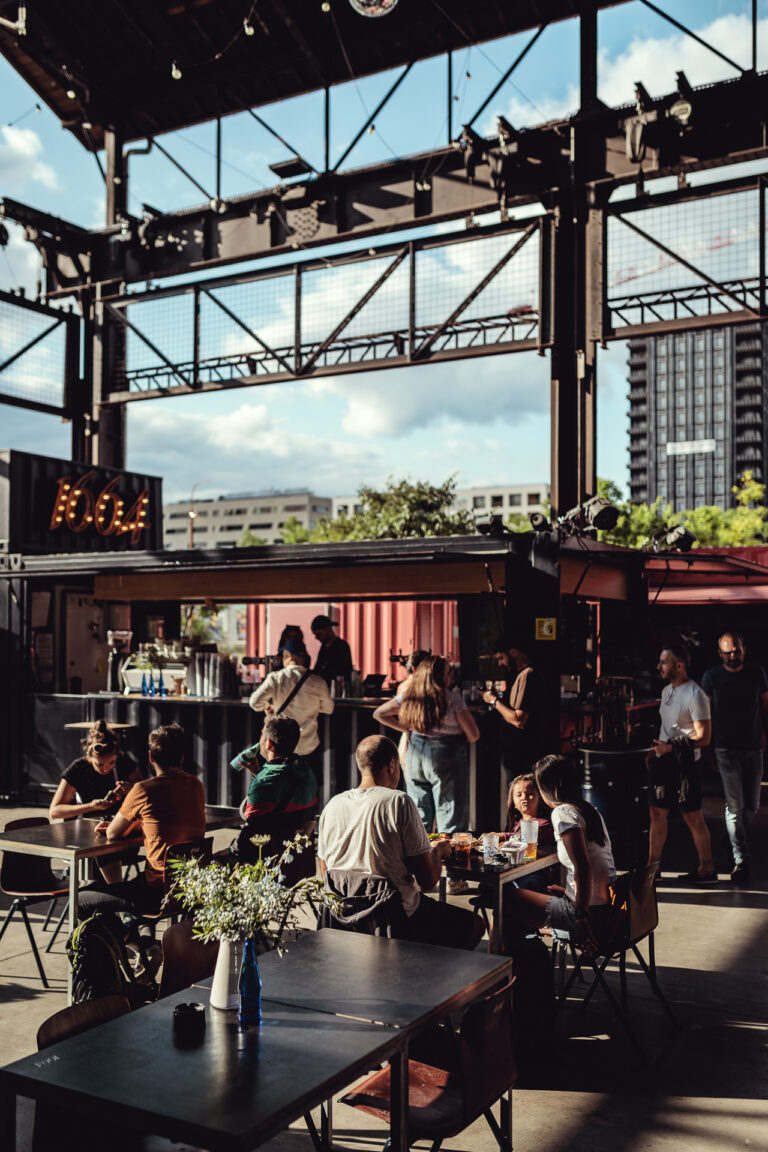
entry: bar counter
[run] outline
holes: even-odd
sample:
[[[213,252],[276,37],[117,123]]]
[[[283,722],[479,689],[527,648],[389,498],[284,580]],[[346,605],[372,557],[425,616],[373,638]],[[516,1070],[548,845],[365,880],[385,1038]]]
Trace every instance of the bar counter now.
[[[249,709],[247,696],[237,699],[210,699],[188,696],[149,697],[101,692],[81,694],[33,694],[26,697],[24,773],[25,803],[48,802],[66,766],[82,754],[84,730],[67,728],[67,724],[102,719],[128,725],[123,734],[126,750],[145,764],[148,732],[161,725],[178,723],[187,735],[186,763],[203,779],[208,804],[239,805],[248,786],[247,774],[232,771],[229,764],[237,753],[258,741],[264,714]],[[384,732],[397,741],[398,733],[373,721],[373,710],[389,697],[338,697],[332,716],[319,716],[319,730],[323,753],[322,801],[357,784],[358,774],[354,753],[359,741],[369,734]],[[500,780],[494,728],[484,710],[473,710],[481,730],[480,744],[469,745],[470,827],[497,827]]]

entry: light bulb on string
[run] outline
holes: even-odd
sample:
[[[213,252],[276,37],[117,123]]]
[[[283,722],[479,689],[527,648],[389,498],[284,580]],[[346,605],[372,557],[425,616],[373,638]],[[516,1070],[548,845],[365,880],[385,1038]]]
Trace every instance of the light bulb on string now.
[[[171,75],[172,79],[176,80],[180,80],[182,77],[182,72],[176,61],[173,61],[171,68]]]
[[[247,37],[251,37],[255,34],[255,30],[253,26],[250,22],[246,16],[243,22],[243,32]]]

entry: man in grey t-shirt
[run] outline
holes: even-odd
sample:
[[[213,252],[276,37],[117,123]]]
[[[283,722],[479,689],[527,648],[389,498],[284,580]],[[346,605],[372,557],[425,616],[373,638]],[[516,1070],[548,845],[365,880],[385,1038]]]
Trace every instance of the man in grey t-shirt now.
[[[451,850],[449,841],[438,841],[431,846],[413,800],[398,788],[402,771],[396,746],[386,737],[376,735],[365,738],[356,749],[356,759],[361,775],[359,787],[331,798],[319,818],[318,854],[322,875],[330,868],[386,878],[399,892],[402,900],[406,938],[419,942],[472,949],[483,936],[483,921],[470,911],[451,904],[438,902],[424,895],[421,889],[433,887],[440,877],[443,861]]]
[[[688,677],[688,653],[683,647],[669,646],[661,650],[657,670],[665,682],[660,705],[660,736],[648,755],[650,831],[649,844],[649,863],[659,860],[667,837],[669,812],[676,804],[692,836],[699,860],[699,868],[677,878],[687,883],[716,883],[718,878],[713,863],[710,835],[702,813],[701,777],[699,763],[700,749],[708,745],[711,737],[710,701],[700,687]]]

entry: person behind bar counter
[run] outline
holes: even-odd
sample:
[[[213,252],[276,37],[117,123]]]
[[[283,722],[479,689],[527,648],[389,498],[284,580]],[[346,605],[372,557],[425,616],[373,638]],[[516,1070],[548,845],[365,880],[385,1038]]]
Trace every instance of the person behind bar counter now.
[[[84,742],[85,754],[71,763],[63,774],[49,807],[50,820],[65,820],[90,816],[107,817],[117,812],[122,801],[134,783],[143,778],[137,763],[130,756],[118,750],[118,736],[105,720],[99,720],[92,725]],[[122,864],[134,862],[138,854],[135,849],[100,863],[100,870],[106,883],[116,883],[122,879]]]
[[[321,646],[316,659],[313,671],[323,677],[328,685],[332,684],[337,677],[342,677],[348,686],[352,673],[352,659],[349,644],[332,631],[338,625],[326,615],[318,615],[311,621],[311,630],[315,639],[319,641]]]

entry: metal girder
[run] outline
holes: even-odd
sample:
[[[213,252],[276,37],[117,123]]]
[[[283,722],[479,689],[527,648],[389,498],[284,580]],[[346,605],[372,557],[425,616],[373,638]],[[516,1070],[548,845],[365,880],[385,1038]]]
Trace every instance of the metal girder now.
[[[39,318],[41,325],[46,325],[30,335],[20,346],[10,350],[0,364],[0,403],[49,414],[69,416],[78,381],[80,324],[79,317],[67,309],[49,307],[0,290],[0,305],[33,314]],[[7,379],[4,374],[14,365],[19,365],[24,357],[63,325],[65,332],[63,353],[60,365],[47,365],[51,373],[50,379],[37,382],[61,388],[62,403],[49,403],[35,397],[36,387],[30,382],[27,395],[24,390],[24,385],[14,384],[12,390],[6,391]],[[6,325],[4,331],[8,337],[13,330],[11,323]]]
[[[546,216],[490,228],[483,238],[493,246],[475,268],[459,273],[460,304],[442,321],[418,324],[416,260],[430,256],[440,261],[443,252],[459,245],[471,251],[473,241],[461,233],[351,254],[151,291],[113,297],[103,303],[113,321],[134,333],[152,353],[158,363],[142,366],[130,365],[116,373],[109,397],[102,402],[111,405],[173,394],[208,391],[322,375],[403,366],[419,361],[445,360],[524,349],[541,350],[549,336],[541,333],[536,293],[543,283],[538,268],[523,273],[523,281],[516,285],[514,277],[501,282],[501,295],[512,293],[510,309],[500,314],[466,316],[467,309],[501,274],[534,235],[550,229]],[[303,298],[313,291],[312,275],[355,266],[360,283],[371,282],[325,335],[304,334]],[[292,295],[295,305],[293,344],[278,346],[262,337],[253,323],[244,321],[226,297],[226,289],[246,287],[260,284],[262,308],[280,309]],[[170,328],[188,330],[192,345],[184,362],[173,362],[141,328],[140,308],[174,300],[187,301],[184,323],[177,319]],[[345,330],[406,260],[410,265],[408,279],[411,300],[398,312],[385,300],[380,315],[391,320],[391,328],[378,329],[370,316],[371,330],[349,334]],[[207,321],[208,348],[201,348],[200,302],[209,299],[252,343],[246,349],[228,354],[212,347],[211,322]],[[240,294],[240,310],[248,309],[248,300]],[[531,302],[521,303],[523,293],[531,292]],[[447,273],[440,271],[441,284],[447,287]],[[265,283],[274,285],[271,294],[265,294]],[[365,267],[373,263],[372,274],[366,276]],[[475,282],[467,294],[466,282]]]
[[[87,233],[10,200],[0,201],[0,214],[27,224],[29,236],[45,254],[48,295],[65,293],[96,282],[130,284],[251,259],[462,218],[536,202],[550,204],[573,179],[572,164],[577,163],[584,185],[610,187],[768,156],[768,142],[762,110],[768,103],[768,74],[746,73],[738,78],[693,90],[690,115],[684,124],[672,113],[680,104],[678,92],[651,102],[650,107],[606,109],[593,101],[589,109],[567,120],[514,132],[514,140],[485,139],[468,130],[461,144],[358,170],[331,173],[218,203],[142,220],[127,217],[113,227]]]

